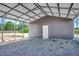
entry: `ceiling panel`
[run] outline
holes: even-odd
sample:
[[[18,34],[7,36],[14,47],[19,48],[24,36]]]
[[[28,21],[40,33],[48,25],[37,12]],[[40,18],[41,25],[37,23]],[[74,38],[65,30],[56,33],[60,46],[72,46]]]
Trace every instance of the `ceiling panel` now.
[[[43,13],[38,14],[42,17],[45,16]]]
[[[15,9],[20,11],[24,13],[26,13],[28,10],[23,7],[21,5],[15,8]]]
[[[12,19],[16,19],[17,17],[7,14],[6,18],[7,17],[12,18]]]
[[[19,18],[18,20],[26,22],[30,22],[28,21],[30,20],[26,19]]]
[[[52,16],[52,15],[49,11],[47,14]]]
[[[27,23],[30,23],[31,21],[26,20]]]
[[[48,3],[50,7],[57,7],[57,4],[55,3]]]
[[[4,15],[5,13],[0,12],[0,16]]]
[[[73,11],[77,14],[79,14],[79,10],[75,10]]]
[[[60,9],[60,13],[66,13],[67,14],[69,10],[67,9]]]
[[[58,13],[58,9],[52,8],[51,9],[53,13],[55,13],[53,12]]]
[[[45,15],[43,14],[43,12],[42,12],[38,8],[36,8],[36,6],[33,3],[23,3],[23,5],[30,9],[31,10],[40,16],[40,17],[37,16],[38,16],[31,12],[32,12],[26,9],[24,7],[20,5],[15,8],[14,9],[18,10],[19,11],[23,13],[27,13],[27,15],[34,17],[34,18],[39,19],[40,17],[44,17]],[[71,3],[59,3],[59,7],[60,7],[60,15],[61,17],[66,17],[68,13],[69,7],[70,7]],[[75,9],[74,12],[73,11],[72,9],[70,13],[68,18],[73,18],[75,15],[74,13],[75,12],[76,14],[79,14],[79,3],[74,3],[74,5],[72,6],[73,9]],[[58,13],[58,7],[57,7],[57,3],[48,3],[51,8],[52,12],[54,13],[54,16],[59,16],[59,13]],[[21,16],[22,18],[26,18],[24,19],[25,20],[25,19],[33,20],[34,21],[36,19],[31,18],[25,15],[23,15],[20,13],[14,10],[12,10],[8,13],[13,14],[17,16]],[[47,7],[46,3],[39,3],[40,6],[44,6],[44,7],[42,7],[47,14],[53,16],[50,11],[49,8]],[[8,12],[10,10],[10,8],[8,8],[0,4],[0,9],[1,11]],[[4,4],[13,8],[14,6],[16,6],[18,3],[4,3]],[[8,14],[7,17],[15,19],[16,17]],[[4,13],[0,12],[0,16],[2,16]],[[64,9],[61,9],[64,8]],[[20,19],[22,19],[20,18]],[[28,12],[29,11],[29,12]],[[28,12],[28,13],[27,13]],[[21,16],[22,15],[22,16]],[[23,20],[23,19],[22,20]]]
[[[74,8],[79,8],[79,3],[73,3],[75,4],[71,7]]]
[[[46,6],[46,4],[44,3],[39,3],[40,6]]]
[[[70,12],[70,14],[71,14],[75,15],[72,9]]]
[[[30,12],[28,13],[27,14],[27,15],[32,16],[36,15],[35,14],[31,12]]]
[[[24,20],[25,23],[25,21],[28,22],[32,22],[28,20]]]
[[[54,11],[54,16],[59,16],[59,14],[55,12]]]
[[[36,13],[39,14],[41,12],[38,8],[37,10],[32,10]]]
[[[74,16],[73,15],[69,15],[68,18],[74,18]]]
[[[68,15],[66,14],[61,14],[62,17],[66,17]]]
[[[69,8],[71,4],[72,3],[61,3],[59,4],[60,8],[62,7],[67,8]]]
[[[39,19],[41,17],[35,16],[34,17],[34,18]]]
[[[51,11],[47,8],[42,8],[45,10],[43,11],[49,12]]]
[[[35,8],[36,6],[32,3],[24,3],[22,4],[30,9],[30,10]]]
[[[33,21],[36,20],[32,18],[28,19]]]
[[[26,19],[30,18],[29,17],[25,15],[20,16]]]
[[[13,7],[17,5],[17,3],[3,3],[6,5],[13,8]]]
[[[8,13],[13,14],[18,16],[22,15],[22,14],[16,11],[13,10]]]
[[[18,18],[18,20],[22,21],[26,21],[24,19]]]
[[[8,8],[2,5],[0,5],[0,10],[5,11],[6,12],[10,10],[10,8]]]

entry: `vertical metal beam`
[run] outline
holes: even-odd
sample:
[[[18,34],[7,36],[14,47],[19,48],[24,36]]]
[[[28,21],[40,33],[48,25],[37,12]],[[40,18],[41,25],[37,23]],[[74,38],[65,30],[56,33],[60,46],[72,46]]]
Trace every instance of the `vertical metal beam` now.
[[[1,32],[2,30],[2,42],[5,42],[4,37],[4,22],[6,17],[4,15],[2,18],[2,25],[1,28],[2,26]]]
[[[72,2],[69,8],[69,9],[68,13],[66,17],[67,19],[69,15],[73,5],[73,4]]]
[[[78,33],[79,35],[78,31],[79,33],[78,28],[78,17],[77,19],[77,39],[79,37]]]
[[[19,21],[21,26],[20,30],[21,28],[21,35],[22,33],[21,38],[22,40],[23,38],[23,29],[22,31],[23,26],[23,22],[21,21]]]
[[[53,16],[54,16],[54,15],[48,3],[46,3],[47,6]]]
[[[14,19],[14,40],[16,40],[16,19]]]
[[[78,25],[78,21],[77,20],[79,19],[76,19],[76,38],[78,38],[78,27],[77,29]]]
[[[2,20],[1,28],[2,36],[2,42],[4,42],[3,35],[3,24],[4,20],[2,16],[1,19],[2,17],[1,21]]]
[[[24,33],[22,29],[22,35],[23,33],[22,39],[24,39]],[[23,21],[22,24],[22,28],[23,30],[24,23]]]
[[[58,11],[60,17],[60,10],[59,3],[57,3]]]
[[[78,18],[76,22],[77,24],[77,39],[78,37]]]
[[[22,28],[21,29],[22,31],[22,39],[24,39],[24,35],[23,30],[23,25],[24,23],[22,21]]]

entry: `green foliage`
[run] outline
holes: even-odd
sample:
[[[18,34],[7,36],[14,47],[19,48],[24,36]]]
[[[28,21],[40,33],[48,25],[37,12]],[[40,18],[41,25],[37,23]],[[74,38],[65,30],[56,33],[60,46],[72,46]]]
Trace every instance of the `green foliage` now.
[[[74,30],[75,34],[79,34],[79,28],[74,28]]]
[[[13,30],[14,28],[14,26],[13,22],[9,21],[7,22],[6,22],[4,26],[5,28],[5,30]]]
[[[19,23],[15,25],[15,29],[17,32],[26,33],[28,33],[28,25],[21,23]],[[0,25],[0,29],[1,31],[1,27],[3,24],[3,30],[8,31],[6,30],[11,31],[13,31],[14,29],[14,23],[12,21],[8,21],[2,24],[1,24]]]
[[[22,26],[24,27],[20,30],[21,34],[23,32],[24,33],[28,33],[28,26]]]
[[[19,26],[21,25],[17,24],[14,26],[16,27],[16,31],[19,31]]]

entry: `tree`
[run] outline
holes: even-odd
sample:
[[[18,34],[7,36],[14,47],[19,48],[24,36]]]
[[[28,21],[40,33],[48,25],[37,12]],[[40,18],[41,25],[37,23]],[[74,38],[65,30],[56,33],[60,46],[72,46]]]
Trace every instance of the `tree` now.
[[[13,30],[14,29],[14,25],[12,21],[9,21],[5,23],[5,30]]]
[[[21,23],[19,23],[15,25],[16,29],[16,31],[20,31],[22,29],[22,25],[24,24]]]
[[[74,30],[75,34],[79,34],[79,28],[75,27],[77,28],[74,28]]]

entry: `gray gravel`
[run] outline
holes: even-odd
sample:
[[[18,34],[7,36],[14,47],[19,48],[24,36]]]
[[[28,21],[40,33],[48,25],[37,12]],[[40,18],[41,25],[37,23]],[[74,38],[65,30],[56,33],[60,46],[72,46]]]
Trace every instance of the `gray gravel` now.
[[[79,45],[77,44],[78,42],[73,40],[59,39],[39,39],[41,38],[37,39],[39,38],[33,38],[35,39],[24,40],[15,42],[2,45],[0,45],[0,55],[3,56],[75,56],[79,55]]]

